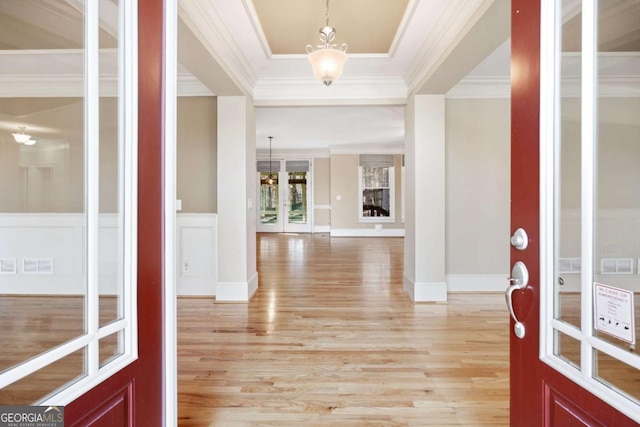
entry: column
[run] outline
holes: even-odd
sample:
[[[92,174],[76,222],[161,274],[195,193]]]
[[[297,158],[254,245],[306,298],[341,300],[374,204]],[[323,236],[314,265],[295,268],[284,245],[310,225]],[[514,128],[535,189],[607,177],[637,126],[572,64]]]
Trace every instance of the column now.
[[[405,256],[404,289],[414,302],[447,301],[447,287],[445,279],[445,95],[414,95],[409,98],[405,114],[405,189],[406,193],[405,218]]]
[[[218,116],[218,128],[217,141],[218,157],[217,162],[218,218],[218,279],[216,289],[216,302],[248,302],[258,289],[258,277],[256,263],[256,198],[255,119],[255,111],[250,98],[243,96],[219,96],[217,112]]]

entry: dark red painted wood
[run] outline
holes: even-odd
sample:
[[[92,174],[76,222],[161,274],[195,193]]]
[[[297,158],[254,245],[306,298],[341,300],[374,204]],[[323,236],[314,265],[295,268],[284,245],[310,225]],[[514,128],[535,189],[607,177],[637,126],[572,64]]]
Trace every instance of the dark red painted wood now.
[[[119,391],[109,398],[105,398],[97,407],[73,424],[73,426],[109,427],[118,426],[126,426],[133,425],[133,404],[132,400],[133,394],[133,383],[129,383],[126,387]]]
[[[526,335],[521,341],[513,333],[513,321],[510,322],[511,343],[510,348],[510,422],[512,426],[571,426],[576,425],[633,426],[637,424],[539,360],[539,294],[540,284],[539,233],[539,163],[540,55],[540,0],[512,0],[511,85],[511,232],[521,227],[526,230],[530,239],[528,248],[522,252],[511,247],[511,264],[521,260],[527,265],[530,275],[530,283],[526,290],[513,292],[514,308],[519,320],[525,323]]]
[[[70,425],[87,425],[78,423],[96,408],[108,403],[109,399],[132,382],[131,406],[127,404],[125,418],[128,425],[157,427],[163,425],[164,399],[163,322],[164,281],[163,276],[164,221],[163,214],[163,90],[163,61],[164,57],[163,30],[164,1],[160,0],[138,0],[139,22],[139,98],[138,227],[138,335],[139,359],[115,375],[65,407],[65,424]],[[97,418],[94,425],[109,425],[115,427],[120,424],[109,424],[111,418],[104,418],[104,424]],[[117,413],[107,411],[104,416],[109,417]]]
[[[511,374],[510,384],[511,390],[510,417],[512,426],[542,426],[542,387],[540,363],[538,359],[539,331],[539,222],[539,83],[540,2],[531,0],[512,0],[511,97],[511,233],[522,226],[530,237],[528,249],[521,251],[511,248],[511,266],[517,261],[524,261],[530,273],[530,285],[523,291],[516,291],[513,295],[514,308],[519,320],[526,325],[526,337],[520,341],[513,333],[513,321],[510,322],[511,348],[510,358]]]

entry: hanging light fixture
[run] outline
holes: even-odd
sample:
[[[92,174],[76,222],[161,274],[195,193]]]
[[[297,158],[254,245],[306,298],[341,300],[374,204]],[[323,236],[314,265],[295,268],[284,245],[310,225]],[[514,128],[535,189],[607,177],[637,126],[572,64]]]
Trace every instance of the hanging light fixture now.
[[[272,174],[272,141],[273,137],[269,136],[269,174],[267,180],[268,184],[270,185],[274,184],[275,180]]]
[[[12,135],[17,143],[27,145],[32,145],[36,143],[36,141],[31,139],[31,135],[27,134],[26,133],[26,128],[24,127],[19,127],[19,131],[16,133],[12,133]]]
[[[336,48],[337,45],[332,43],[335,38],[336,30],[329,25],[329,0],[326,0],[326,25],[319,30],[319,37],[321,44],[317,45],[317,49],[314,51],[312,45],[307,45],[305,49],[309,55],[308,59],[312,66],[315,77],[327,86],[331,85],[333,81],[337,79],[341,76],[345,62],[347,61],[347,44],[343,43],[340,48]]]

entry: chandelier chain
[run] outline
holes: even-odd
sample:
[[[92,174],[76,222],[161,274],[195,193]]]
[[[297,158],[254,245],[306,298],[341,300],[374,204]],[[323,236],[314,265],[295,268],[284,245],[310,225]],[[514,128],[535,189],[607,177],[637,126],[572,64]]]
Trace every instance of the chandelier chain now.
[[[269,136],[269,178],[270,180],[272,177],[272,141],[273,137]]]
[[[329,0],[326,0],[326,25],[328,28],[329,24]]]

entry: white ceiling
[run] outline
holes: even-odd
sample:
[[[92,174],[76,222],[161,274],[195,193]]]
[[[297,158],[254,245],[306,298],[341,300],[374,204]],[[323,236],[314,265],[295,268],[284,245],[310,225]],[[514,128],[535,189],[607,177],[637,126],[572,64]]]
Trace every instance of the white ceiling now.
[[[351,44],[354,51],[378,53],[350,53],[343,76],[329,88],[314,79],[304,49],[312,34],[323,21],[324,0],[178,0],[180,19],[178,23],[178,86],[180,96],[220,95],[245,95],[252,98],[257,108],[257,148],[268,148],[268,136],[274,136],[274,148],[278,150],[307,150],[348,149],[356,146],[374,148],[402,145],[404,132],[403,107],[412,94],[444,94],[448,97],[509,96],[509,66],[510,0],[335,0],[331,3],[330,23],[338,29],[337,42]],[[3,99],[81,96],[83,87],[81,42],[82,0],[0,0],[0,95]],[[618,96],[639,96],[640,1],[636,0],[609,0],[607,9],[602,11],[601,48],[612,53],[599,55],[600,72],[610,74],[610,82],[600,77],[600,87],[609,89]],[[117,4],[116,0],[100,2],[101,42],[104,48],[115,47]],[[567,50],[578,33],[579,1],[565,0],[563,7],[565,23],[563,44]],[[0,108],[0,129],[15,130],[16,122],[30,123],[29,104],[20,103],[20,116],[11,108]],[[355,28],[377,28],[381,15],[378,10],[364,10],[367,6],[385,11],[382,15],[393,16],[381,32],[385,36],[372,47],[357,47],[371,35],[372,30],[360,30],[358,35],[349,34]],[[563,75],[579,82],[579,60],[563,59]],[[100,58],[102,71],[116,70],[113,51],[104,51]],[[276,39],[289,41],[286,47],[271,47],[268,41]],[[273,54],[296,51],[298,45],[301,53]]]
[[[510,0],[334,0],[330,7],[330,22],[338,31],[337,42],[350,44],[354,51],[375,53],[350,53],[343,76],[329,88],[314,79],[303,48],[317,32],[319,23],[307,24],[308,20],[323,23],[325,0],[303,0],[308,7],[300,9],[301,0],[178,0],[179,12],[178,65],[180,94],[185,95],[248,95],[257,107],[257,148],[267,148],[267,136],[272,136],[278,149],[325,149],[329,147],[351,147],[361,144],[372,147],[402,144],[404,131],[403,106],[411,93],[446,93],[485,57],[509,37]],[[82,0],[7,0],[0,3],[0,45],[3,58],[0,70],[3,97],[79,96],[82,92],[82,54],[77,49],[81,44]],[[102,40],[107,48],[114,46],[116,2],[101,2]],[[108,71],[115,63],[109,54],[102,54],[101,68]],[[271,48],[268,39],[289,40],[288,47]],[[382,37],[374,42],[375,29],[379,28]],[[299,46],[299,54],[273,54],[294,51]],[[265,36],[262,19],[269,35]],[[60,28],[51,27],[60,21]]]
[[[315,37],[325,18],[325,0],[305,0],[305,7],[300,7],[300,0],[207,0],[180,0],[180,16],[204,51],[213,52],[229,76],[229,81],[207,82],[209,73],[199,73],[196,67],[188,67],[214,94],[229,90],[229,83],[241,93],[252,96],[257,107],[257,148],[268,148],[268,136],[274,136],[274,150],[345,148],[359,145],[373,148],[404,145],[404,108],[408,95],[418,92],[429,83],[433,86],[426,93],[445,93],[507,39],[510,31],[510,0],[342,0],[330,3],[330,23],[338,32],[337,42],[355,46],[354,50],[377,53],[350,53],[342,77],[328,88],[314,79],[304,48],[311,34]],[[376,26],[380,28],[381,38],[372,47],[367,44],[367,38],[373,38]],[[498,68],[502,78],[509,78],[508,58]],[[380,21],[386,14],[395,25],[380,26]],[[360,29],[359,33],[350,32],[352,28]],[[300,53],[274,54],[295,51]]]

